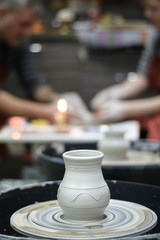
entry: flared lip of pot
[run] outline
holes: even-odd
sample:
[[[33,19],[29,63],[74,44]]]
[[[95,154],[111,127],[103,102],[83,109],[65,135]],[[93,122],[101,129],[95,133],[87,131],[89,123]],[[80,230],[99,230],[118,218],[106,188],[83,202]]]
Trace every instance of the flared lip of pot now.
[[[104,157],[104,154],[102,152],[95,150],[82,149],[80,150],[74,150],[68,151],[64,153],[63,154],[63,158],[67,160],[69,159],[72,160],[82,160],[80,161],[86,160],[90,160],[102,158]]]

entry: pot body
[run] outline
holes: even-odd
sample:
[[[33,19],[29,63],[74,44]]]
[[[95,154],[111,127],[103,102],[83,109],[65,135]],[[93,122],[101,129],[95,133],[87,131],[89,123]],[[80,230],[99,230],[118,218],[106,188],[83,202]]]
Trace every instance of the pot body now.
[[[102,138],[99,140],[98,145],[98,150],[102,152],[103,152],[104,156],[104,161],[105,159],[114,160],[122,160],[127,159],[127,153],[129,149],[130,145],[128,141],[124,138],[124,132],[116,130],[110,130],[106,132],[105,132]]]
[[[64,153],[63,156],[65,163],[65,172],[64,177],[60,185],[57,196],[58,202],[63,212],[65,218],[70,220],[79,221],[95,221],[103,218],[105,209],[109,203],[110,197],[110,191],[106,182],[103,177],[101,166],[103,157],[103,153],[98,151],[90,150],[75,150]]]

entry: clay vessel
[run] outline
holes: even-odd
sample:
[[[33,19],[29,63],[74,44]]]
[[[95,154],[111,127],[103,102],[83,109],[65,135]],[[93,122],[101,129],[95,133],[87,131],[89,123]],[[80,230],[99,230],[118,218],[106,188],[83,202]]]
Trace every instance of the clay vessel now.
[[[99,151],[103,152],[104,156],[104,162],[106,159],[111,160],[123,160],[127,159],[127,153],[129,149],[130,145],[128,141],[124,138],[124,131],[119,130],[115,130],[111,129],[104,132],[102,137],[99,141],[97,147]]]
[[[69,220],[80,221],[96,221],[104,218],[104,212],[106,208],[109,203],[110,197],[110,191],[106,182],[103,177],[101,166],[103,157],[103,153],[93,150],[73,150],[75,151],[64,152],[63,156],[65,163],[65,172],[64,177],[60,185],[57,196],[58,202],[61,208],[65,218]]]

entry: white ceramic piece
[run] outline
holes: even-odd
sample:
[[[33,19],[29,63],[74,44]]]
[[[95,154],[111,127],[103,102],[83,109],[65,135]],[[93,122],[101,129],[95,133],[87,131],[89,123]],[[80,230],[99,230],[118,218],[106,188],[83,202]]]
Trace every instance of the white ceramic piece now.
[[[106,182],[103,177],[101,166],[103,157],[103,153],[93,150],[73,150],[75,151],[64,152],[63,156],[65,163],[66,170],[65,171],[64,177],[59,187],[57,196],[58,202],[63,212],[66,219],[77,221],[96,221],[104,218],[104,212],[106,208],[109,203],[110,197],[110,191]]]
[[[99,151],[103,152],[104,156],[105,159],[114,160],[122,160],[127,159],[127,153],[129,149],[130,146],[129,141],[127,141],[124,137],[124,131],[110,129],[104,132],[102,137],[98,142],[97,147]]]

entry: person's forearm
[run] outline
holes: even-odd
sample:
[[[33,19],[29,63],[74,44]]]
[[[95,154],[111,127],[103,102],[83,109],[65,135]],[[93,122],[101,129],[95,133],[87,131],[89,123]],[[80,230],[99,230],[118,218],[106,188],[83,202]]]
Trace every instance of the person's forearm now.
[[[154,114],[160,113],[160,96],[158,96],[154,97],[145,99],[136,100],[124,101],[123,105],[124,107],[124,116],[127,118],[132,118],[137,117],[146,116]]]
[[[122,99],[133,98],[138,96],[147,90],[148,86],[148,82],[145,76],[137,74],[130,76],[121,84],[119,84],[118,93],[117,92],[118,96],[119,94],[118,99]]]
[[[37,89],[34,95],[34,99],[41,102],[51,102],[55,100],[56,98],[57,100],[58,94],[57,92],[56,92],[50,87],[46,85],[45,86],[41,86],[41,87]]]
[[[1,91],[0,94],[0,112],[7,116],[11,116],[16,115],[33,118],[44,118],[49,120],[53,119],[52,118],[53,113],[49,111],[49,107],[48,104],[41,104],[19,98],[12,95],[11,94],[4,91]]]

